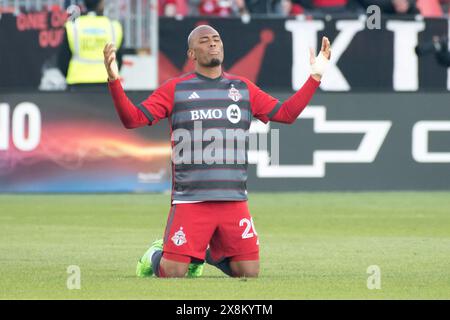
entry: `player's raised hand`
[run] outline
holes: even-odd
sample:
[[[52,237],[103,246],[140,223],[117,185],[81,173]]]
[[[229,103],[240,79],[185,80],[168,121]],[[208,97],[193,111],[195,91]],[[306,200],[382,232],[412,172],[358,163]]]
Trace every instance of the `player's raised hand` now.
[[[120,78],[118,66],[116,60],[116,50],[117,50],[114,44],[112,43],[107,43],[103,51],[104,55],[104,62],[108,75],[108,81],[112,81],[116,80]]]
[[[327,37],[323,37],[322,40],[321,53],[329,60],[331,57],[331,45],[329,40]]]
[[[322,40],[321,50],[317,58],[315,55],[314,49],[310,47],[310,54],[311,74],[315,80],[320,81],[322,76],[331,57],[331,45],[329,40],[327,37],[323,37]]]

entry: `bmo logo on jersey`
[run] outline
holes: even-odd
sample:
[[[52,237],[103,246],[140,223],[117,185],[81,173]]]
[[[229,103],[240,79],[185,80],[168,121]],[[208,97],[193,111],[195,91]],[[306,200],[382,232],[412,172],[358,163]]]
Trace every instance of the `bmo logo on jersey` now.
[[[191,120],[197,120],[214,119],[218,119],[222,118],[223,115],[221,110],[219,109],[210,109],[206,110],[196,110],[190,111],[191,115]]]
[[[241,118],[241,112],[239,106],[235,104],[231,104],[227,109],[227,112],[226,110],[228,120],[232,123],[235,124],[239,122]]]
[[[222,110],[218,109],[210,109],[206,110],[190,110],[191,116],[192,121],[198,120],[215,119],[220,119],[224,116]],[[227,119],[234,124],[238,123],[241,119],[241,111],[238,105],[234,104],[230,104],[226,110]]]

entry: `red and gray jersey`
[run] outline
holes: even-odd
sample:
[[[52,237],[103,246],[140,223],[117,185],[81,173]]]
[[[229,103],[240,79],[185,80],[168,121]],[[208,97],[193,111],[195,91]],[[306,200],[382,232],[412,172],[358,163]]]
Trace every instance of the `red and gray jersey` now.
[[[172,150],[174,154],[172,158],[173,178],[172,199],[184,201],[233,201],[246,200],[248,132],[253,116],[267,123],[282,105],[279,101],[261,90],[248,79],[224,73],[219,78],[211,79],[195,73],[191,73],[180,77],[169,80],[156,90],[137,107],[145,114],[151,126],[163,118],[168,118],[172,133]],[[218,137],[222,137],[223,141],[218,141]]]

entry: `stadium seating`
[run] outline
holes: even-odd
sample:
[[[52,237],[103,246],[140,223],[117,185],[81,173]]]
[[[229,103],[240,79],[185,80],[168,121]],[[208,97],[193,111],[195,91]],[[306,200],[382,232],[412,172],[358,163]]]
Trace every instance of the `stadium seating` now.
[[[441,6],[439,2],[439,0],[417,0],[417,6],[424,17],[442,17],[443,15],[443,11]]]

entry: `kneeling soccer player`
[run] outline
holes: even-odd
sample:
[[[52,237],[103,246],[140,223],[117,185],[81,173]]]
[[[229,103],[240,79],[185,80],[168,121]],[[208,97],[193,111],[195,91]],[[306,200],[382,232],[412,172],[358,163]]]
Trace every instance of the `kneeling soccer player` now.
[[[197,277],[202,274],[204,261],[218,268],[231,277],[257,277],[259,273],[259,242],[247,204],[247,193],[246,189],[248,136],[242,133],[248,133],[252,116],[264,122],[273,121],[292,124],[308,103],[319,85],[323,73],[331,54],[330,43],[326,36],[322,40],[321,52],[316,58],[311,48],[311,75],[300,90],[283,103],[261,90],[248,79],[223,72],[222,67],[224,56],[223,44],[219,33],[210,26],[202,25],[193,30],[188,37],[188,57],[195,62],[195,71],[167,81],[137,107],[126,96],[121,86],[113,44],[106,45],[104,50],[105,64],[108,74],[110,91],[117,111],[125,127],[130,129],[154,124],[167,117],[172,131],[173,154],[183,146],[182,161],[172,158],[173,180],[171,206],[163,239],[154,242],[138,263],[136,272],[139,277],[154,276],[161,277]],[[207,145],[221,137],[226,142],[229,129],[236,132],[237,146],[233,142],[231,151],[224,143],[218,144],[223,149],[205,157]],[[202,150],[191,152],[186,148],[199,143]],[[197,135],[197,130],[206,130],[205,134]],[[220,161],[210,161],[216,159],[219,153]],[[240,138],[244,143],[239,145]],[[199,151],[203,157],[198,157]]]

